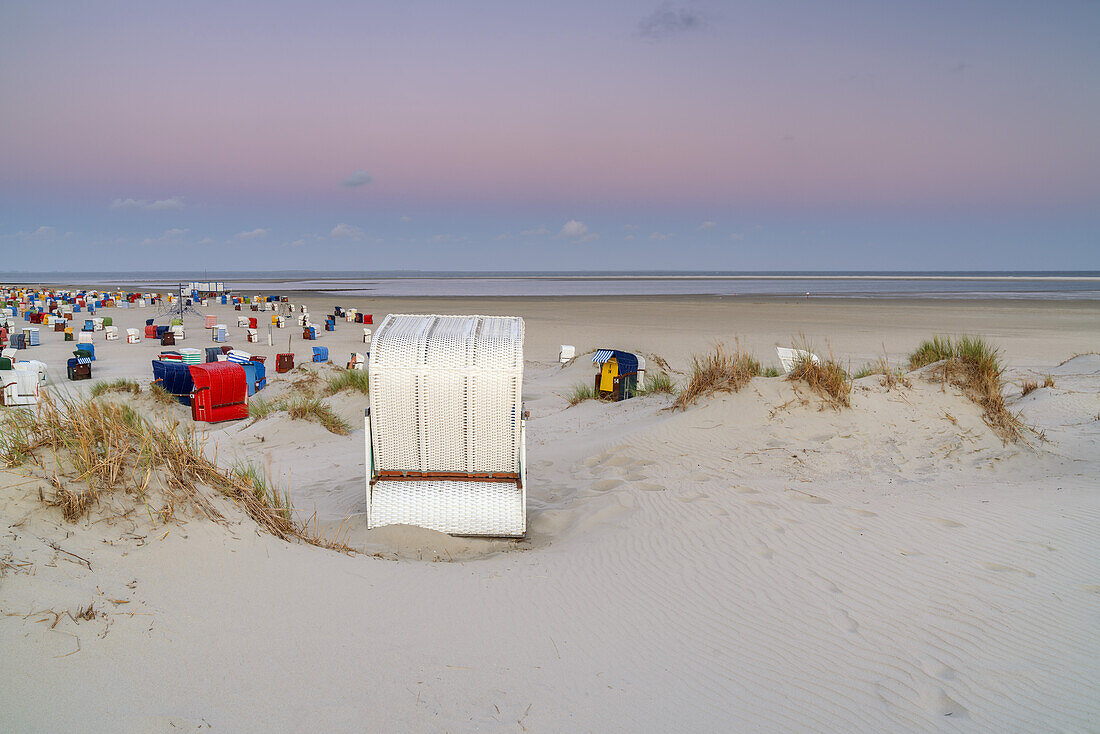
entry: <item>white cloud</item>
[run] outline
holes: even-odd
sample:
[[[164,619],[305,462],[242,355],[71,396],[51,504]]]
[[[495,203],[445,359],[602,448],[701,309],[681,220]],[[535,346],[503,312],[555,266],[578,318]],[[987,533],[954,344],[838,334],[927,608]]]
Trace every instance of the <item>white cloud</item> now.
[[[563,225],[558,237],[577,238],[582,237],[588,233],[588,228],[586,224],[577,220],[570,220]]]
[[[335,239],[348,239],[357,240],[363,238],[365,232],[356,226],[345,223],[339,223],[330,231],[329,236]]]
[[[521,235],[526,236],[542,236],[550,234],[549,230],[545,227],[541,226],[539,227],[525,230],[521,231]]]
[[[654,232],[649,236],[649,240],[655,242],[666,240],[670,235],[666,233]]]
[[[412,217],[405,215],[400,218],[400,221],[403,222],[407,223],[412,221]]]
[[[113,210],[138,209],[151,211],[174,210],[182,210],[185,205],[183,196],[175,196],[166,199],[150,201],[142,199],[126,198],[115,198],[109,207]]]
[[[258,228],[253,230],[240,232],[235,236],[239,239],[253,239],[265,236],[271,231],[268,229]]]
[[[576,241],[580,243],[585,243],[590,241],[599,240],[599,235],[594,233],[590,233],[583,236]]]
[[[289,243],[289,246],[295,248],[303,246],[305,243],[305,238],[301,238]]]
[[[197,244],[204,245],[213,244],[214,242],[213,238],[207,236],[199,240]]]
[[[159,236],[151,238],[146,238],[140,243],[143,245],[150,245],[178,241],[181,237],[189,232],[189,229],[176,228],[172,228],[165,231]]]
[[[348,187],[358,187],[372,182],[372,177],[366,172],[362,170],[357,170],[342,181],[342,185]]]
[[[641,228],[637,225],[633,224],[625,224],[622,229],[629,231],[637,231]]]
[[[716,222],[707,220],[700,224],[697,229],[701,231],[709,230],[714,228],[717,226]]]
[[[731,241],[735,241],[744,239],[745,235],[742,233],[732,233],[729,238]]]
[[[504,232],[495,237],[495,241],[502,241],[510,239],[512,233],[508,232]]]
[[[631,234],[624,236],[624,241],[632,241],[635,239],[635,235]]]

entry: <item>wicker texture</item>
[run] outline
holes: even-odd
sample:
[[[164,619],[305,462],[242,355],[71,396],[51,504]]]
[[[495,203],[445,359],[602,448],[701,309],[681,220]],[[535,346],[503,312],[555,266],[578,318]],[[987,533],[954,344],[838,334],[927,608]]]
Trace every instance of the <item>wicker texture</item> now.
[[[521,408],[524,324],[518,317],[410,315],[388,315],[374,336],[369,359],[373,470],[379,472],[521,475]],[[400,522],[457,534],[514,536],[523,534],[525,526],[525,489],[521,483],[458,481],[454,480],[382,481],[375,483],[369,498],[368,526],[373,527]]]
[[[460,481],[379,481],[372,487],[371,527],[399,524],[415,525],[454,535],[519,537],[525,533],[524,494],[516,484]]]

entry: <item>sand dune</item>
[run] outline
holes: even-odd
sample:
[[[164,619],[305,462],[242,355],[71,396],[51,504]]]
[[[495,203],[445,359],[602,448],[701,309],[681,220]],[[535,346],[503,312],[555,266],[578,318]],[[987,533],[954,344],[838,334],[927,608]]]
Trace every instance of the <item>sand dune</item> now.
[[[1040,337],[1041,315],[1011,311],[978,313],[974,322],[1011,330],[1014,317],[1035,337],[1010,339],[1011,380],[1051,373],[1057,384],[1022,397],[1010,392],[1010,407],[1046,439],[1006,445],[982,420],[981,410],[953,388],[914,372],[909,387],[886,389],[878,376],[856,380],[850,409],[838,410],[782,378],[756,378],[740,393],[711,396],[685,412],[668,411],[668,396],[568,408],[563,393],[592,374],[584,358],[563,369],[552,361],[560,340],[585,349],[609,342],[661,354],[679,371],[708,339],[729,338],[727,304],[695,302],[695,320],[679,321],[688,305],[672,302],[665,317],[629,329],[616,315],[584,321],[563,301],[528,305],[529,534],[522,542],[458,539],[408,527],[365,531],[361,414],[367,397],[347,392],[326,400],[356,429],[345,438],[279,413],[254,423],[210,426],[207,449],[223,464],[248,456],[292,490],[296,505],[367,553],[352,556],[276,540],[223,499],[215,499],[228,524],[193,519],[167,526],[101,506],[86,520],[69,524],[37,498],[46,483],[10,468],[1,473],[0,620],[5,688],[0,698],[0,730],[171,731],[184,727],[229,731],[315,730],[580,731],[1087,731],[1100,727],[1099,565],[1095,529],[1100,518],[1100,356],[1068,356],[1094,347],[1095,333],[1053,329]],[[872,318],[852,305],[850,318],[829,325],[832,347],[857,364],[887,338],[892,359],[959,315],[930,306],[889,334],[865,331]],[[145,376],[152,346],[105,346],[96,377]],[[746,324],[740,333],[753,345],[799,329],[770,322]],[[354,348],[358,329],[342,324],[326,340],[338,361]],[[100,612],[90,620],[70,618],[89,603]],[[289,390],[290,380],[280,377],[264,397]]]

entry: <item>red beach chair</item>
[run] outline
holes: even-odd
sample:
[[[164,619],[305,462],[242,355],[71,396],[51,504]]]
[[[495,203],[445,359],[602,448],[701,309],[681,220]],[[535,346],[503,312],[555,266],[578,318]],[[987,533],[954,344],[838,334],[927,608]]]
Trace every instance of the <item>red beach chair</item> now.
[[[195,386],[191,396],[192,417],[194,421],[217,422],[247,418],[249,414],[247,402],[247,387],[245,370],[238,363],[227,362],[215,362],[188,366]]]

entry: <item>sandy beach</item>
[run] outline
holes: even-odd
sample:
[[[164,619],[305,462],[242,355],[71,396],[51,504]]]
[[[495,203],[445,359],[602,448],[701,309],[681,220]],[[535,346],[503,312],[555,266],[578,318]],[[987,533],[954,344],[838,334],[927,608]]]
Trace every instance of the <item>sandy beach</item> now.
[[[317,323],[337,305],[373,314],[376,326],[388,312],[522,315],[526,324],[524,400],[528,409],[528,534],[521,542],[455,538],[412,528],[365,529],[363,394],[345,392],[323,399],[353,427],[346,437],[278,411],[259,420],[203,425],[206,454],[225,467],[245,459],[264,468],[302,515],[358,550],[349,554],[278,540],[224,498],[214,498],[226,522],[180,516],[166,523],[128,497],[108,498],[75,523],[39,499],[52,488],[31,466],[0,470],[0,730],[18,732],[302,731],[1093,731],[1100,728],[1100,357],[1100,302],[1054,302],[710,297],[377,299],[294,293]],[[834,409],[807,388],[779,377],[757,377],[741,392],[710,395],[684,411],[671,411],[667,394],[569,407],[565,394],[592,379],[591,350],[610,346],[646,354],[652,371],[663,359],[674,382],[685,383],[693,358],[722,341],[741,344],[767,366],[778,366],[774,348],[805,340],[852,371],[881,356],[902,367],[918,342],[935,334],[982,336],[1003,351],[1008,408],[1032,429],[1023,441],[1008,444],[983,421],[982,410],[955,387],[918,372],[891,389],[876,375],[854,381],[850,408]],[[274,400],[310,373],[332,375],[362,346],[362,325],[342,322],[315,342],[303,341],[300,328],[275,329],[269,347],[264,314],[219,305],[201,309],[229,326],[229,344],[267,357],[269,385],[258,397]],[[96,380],[149,379],[159,343],[96,340],[92,381],[67,382],[63,363],[76,346],[43,329],[41,345],[19,355],[47,362],[52,392],[86,394]],[[112,394],[158,420],[191,421],[188,409]],[[154,309],[102,309],[121,329],[142,326]],[[184,347],[210,346],[209,333],[189,316]],[[276,376],[273,360],[289,341],[299,369]],[[260,317],[260,344],[246,344],[240,314]],[[332,365],[306,364],[313,345],[329,347]],[[556,362],[560,344],[573,344],[581,357],[566,367]],[[1050,375],[1054,384],[1021,396],[1021,383]]]

